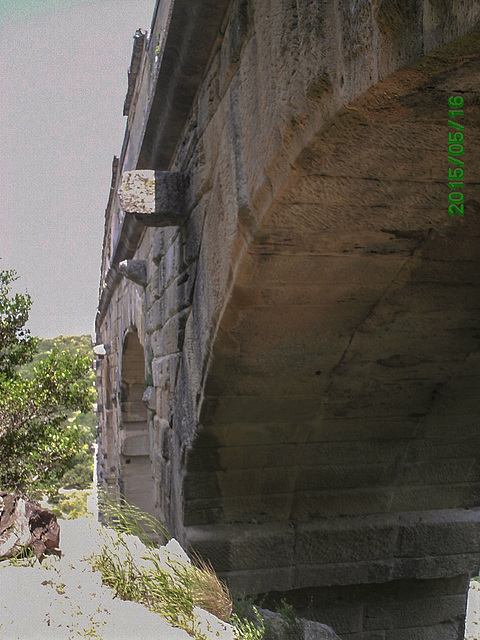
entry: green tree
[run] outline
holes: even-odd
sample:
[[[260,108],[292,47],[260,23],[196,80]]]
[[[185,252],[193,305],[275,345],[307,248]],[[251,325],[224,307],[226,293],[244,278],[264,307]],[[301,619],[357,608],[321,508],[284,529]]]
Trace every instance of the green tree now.
[[[32,302],[29,294],[16,294],[10,298],[11,288],[10,284],[18,279],[15,270],[1,271],[0,272],[0,372],[11,378],[17,366],[31,361],[36,350],[38,339],[32,336],[29,330],[25,328]]]
[[[17,278],[14,271],[0,271],[0,487],[9,490],[19,490],[32,496],[39,492],[58,485],[60,478],[83,445],[81,430],[75,422],[66,422],[70,411],[91,412],[93,398],[93,387],[89,374],[90,358],[53,348],[49,354],[33,368],[33,374],[28,378],[18,373],[19,366],[32,360],[38,342],[25,327],[32,302],[29,294],[17,294],[12,297],[10,284]]]

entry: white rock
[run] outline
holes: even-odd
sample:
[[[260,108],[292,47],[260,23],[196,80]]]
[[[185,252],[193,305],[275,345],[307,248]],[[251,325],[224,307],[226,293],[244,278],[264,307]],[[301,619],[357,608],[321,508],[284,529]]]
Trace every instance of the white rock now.
[[[193,613],[194,617],[194,630],[198,633],[202,633],[210,639],[221,640],[236,640],[237,636],[233,627],[227,623],[219,619],[212,614],[198,607],[194,607]]]

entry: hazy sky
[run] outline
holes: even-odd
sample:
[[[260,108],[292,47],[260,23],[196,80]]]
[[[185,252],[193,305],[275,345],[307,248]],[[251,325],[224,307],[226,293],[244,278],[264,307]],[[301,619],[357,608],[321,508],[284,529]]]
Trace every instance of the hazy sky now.
[[[112,157],[120,154],[126,120],[122,115],[134,34],[137,28],[149,29],[156,0],[0,0],[0,269],[16,269],[20,277],[16,290],[31,293],[34,302],[28,325],[33,334],[46,338],[62,334],[92,333],[97,303],[104,216],[110,186]]]

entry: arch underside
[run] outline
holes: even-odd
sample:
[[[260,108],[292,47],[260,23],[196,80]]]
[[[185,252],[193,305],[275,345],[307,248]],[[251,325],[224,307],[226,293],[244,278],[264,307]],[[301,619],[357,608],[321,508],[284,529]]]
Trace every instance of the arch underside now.
[[[284,589],[352,580],[352,562],[366,562],[352,582],[379,581],[418,574],[418,565],[407,570],[398,558],[412,557],[399,540],[398,530],[406,531],[422,517],[427,527],[443,514],[446,522],[471,521],[462,510],[480,507],[479,428],[480,318],[480,191],[474,168],[480,166],[479,133],[479,57],[465,55],[455,63],[425,69],[420,62],[397,73],[342,110],[299,155],[286,184],[260,224],[242,261],[213,349],[197,436],[188,459],[184,487],[184,520],[190,542],[209,551],[220,572],[241,575],[250,570],[251,579]],[[465,100],[464,217],[448,216],[448,169],[454,167],[447,158],[448,97],[461,90]],[[256,548],[244,555],[245,540]],[[335,564],[335,579],[325,568]],[[358,532],[367,528],[371,534],[364,539]]]

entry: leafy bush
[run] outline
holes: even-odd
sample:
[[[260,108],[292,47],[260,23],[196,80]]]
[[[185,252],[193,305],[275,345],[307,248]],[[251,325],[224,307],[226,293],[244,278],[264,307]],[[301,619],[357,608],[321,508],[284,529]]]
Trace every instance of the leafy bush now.
[[[68,493],[60,493],[53,501],[49,507],[58,517],[70,519],[74,519],[88,516],[88,499],[90,492],[89,490],[74,490]]]
[[[30,497],[37,497],[47,489],[61,486],[61,477],[84,443],[82,430],[77,422],[65,423],[71,411],[91,412],[94,393],[90,372],[91,358],[79,354],[62,351],[55,347],[43,358],[30,368],[28,375],[22,375],[20,367],[24,368],[33,361],[38,342],[25,327],[32,302],[28,294],[11,294],[11,284],[17,279],[15,271],[0,271],[0,486],[6,490],[28,492]]]

